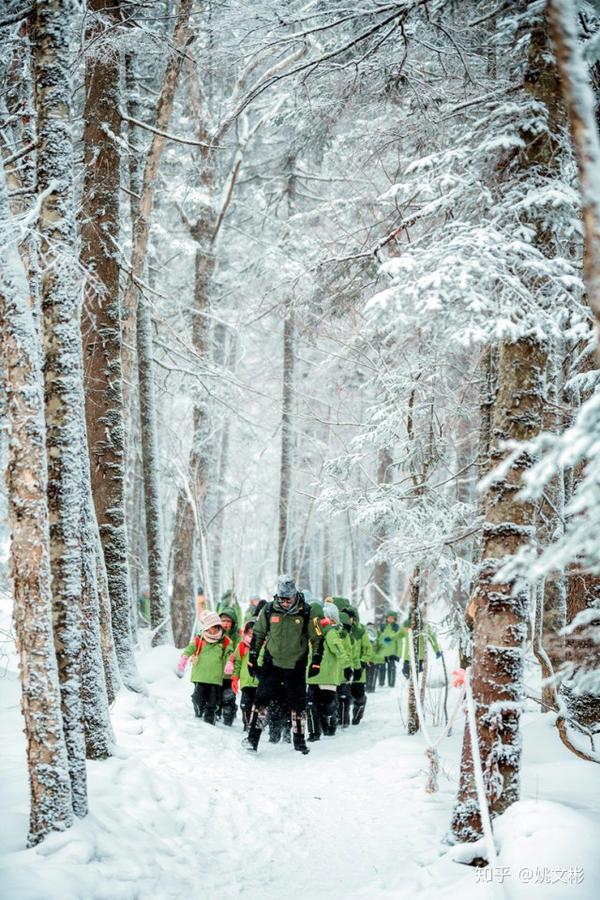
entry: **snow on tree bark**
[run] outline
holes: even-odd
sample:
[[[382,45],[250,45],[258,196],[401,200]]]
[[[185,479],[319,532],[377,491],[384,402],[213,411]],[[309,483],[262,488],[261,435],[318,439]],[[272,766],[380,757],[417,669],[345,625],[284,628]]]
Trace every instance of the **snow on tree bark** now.
[[[6,390],[9,427],[8,460],[6,478],[9,500],[10,552],[14,599],[14,617],[22,696],[22,710],[25,723],[30,794],[28,846],[37,844],[53,831],[64,830],[73,824],[73,815],[69,765],[63,727],[57,664],[52,628],[52,610],[47,491],[47,469],[43,387],[37,331],[31,309],[28,288],[15,247],[15,234],[2,233],[2,223],[10,222],[3,167],[0,163],[0,232],[5,253],[0,272],[0,357]]]
[[[81,233],[82,240],[81,261],[87,273],[83,316],[86,416],[93,498],[104,555],[111,606],[112,629],[104,632],[104,645],[114,638],[120,672],[127,687],[138,691],[140,684],[133,653],[130,619],[131,603],[127,553],[124,476],[124,423],[121,350],[121,315],[119,285],[120,270],[116,252],[119,236],[120,151],[117,139],[121,126],[119,108],[120,61],[118,51],[101,45],[104,28],[114,26],[120,19],[118,5],[111,0],[90,0],[91,25],[86,32],[86,41],[93,46],[86,59],[84,125],[84,187],[82,197]]]
[[[391,569],[389,561],[385,559],[380,559],[375,562],[373,570],[373,579],[374,583],[372,593],[375,620],[379,622],[383,621],[386,610],[390,607],[391,586]],[[390,479],[390,471],[392,460],[389,448],[380,448],[379,455],[377,481],[379,485],[385,485]],[[386,539],[386,530],[383,524],[376,531],[373,550],[377,551],[378,547]]]
[[[515,554],[531,537],[534,514],[534,504],[518,498],[522,468],[530,463],[526,456],[512,465],[504,479],[493,484],[486,493],[483,547],[478,581],[474,595],[475,604],[473,638],[472,684],[478,724],[479,748],[484,771],[490,812],[494,815],[500,814],[519,797],[521,742],[519,723],[522,692],[523,661],[530,602],[525,588],[514,594],[512,582],[497,583],[496,576],[508,556]],[[541,421],[544,370],[547,352],[546,345],[532,337],[501,344],[498,366],[498,392],[494,409],[492,462],[498,464],[503,457],[502,442],[509,440],[528,440],[537,434]],[[453,814],[452,831],[459,840],[474,840],[481,836],[482,829],[473,773],[472,751],[468,732],[465,728],[458,800]]]
[[[521,755],[520,714],[523,695],[523,662],[529,615],[528,589],[511,578],[496,579],[504,564],[530,542],[535,531],[535,508],[533,502],[518,495],[523,475],[533,460],[524,452],[507,466],[507,470],[487,487],[484,498],[484,523],[481,561],[474,596],[472,683],[481,755],[490,815],[499,815],[519,798]],[[507,441],[529,441],[539,434],[545,400],[545,383],[549,344],[534,323],[528,331],[526,322],[521,325],[522,336],[501,341],[497,369],[497,388],[492,417],[492,447],[490,457],[492,468],[500,464],[508,453],[501,445]],[[532,26],[523,88],[546,112],[547,128],[541,130],[528,122],[522,129],[522,144],[509,164],[503,166],[502,178],[523,179],[551,175],[559,159],[556,135],[562,118],[555,66],[548,52],[545,23],[538,19]],[[468,731],[465,727],[458,798],[453,813],[451,829],[456,839],[471,841],[481,837],[482,828],[474,780],[472,751]],[[534,219],[535,243],[541,253],[553,253],[552,236],[545,221]]]
[[[288,533],[290,517],[289,510],[291,483],[291,458],[292,428],[291,424],[294,369],[294,342],[295,330],[293,313],[289,310],[284,321],[283,334],[282,414],[281,421],[281,449],[279,503],[278,558],[278,572],[286,572],[290,556],[289,537]]]
[[[169,610],[160,499],[158,438],[157,434],[152,339],[152,321],[150,311],[145,301],[140,301],[137,310],[137,347],[141,437],[144,486],[146,530],[147,543],[151,626],[154,631],[152,639],[152,646],[173,642]]]
[[[108,705],[108,693],[103,662],[100,626],[100,596],[98,588],[96,557],[96,523],[91,490],[87,444],[82,432],[81,461],[82,472],[80,520],[82,551],[82,645],[81,688],[82,711],[87,759],[104,759],[112,755],[114,740]]]
[[[189,19],[193,0],[181,0],[171,41],[172,51],[166,65],[161,89],[157,104],[155,129],[145,161],[136,220],[133,224],[133,239],[130,269],[127,279],[123,303],[123,345],[125,349],[124,364],[124,386],[133,383],[134,362],[130,349],[135,343],[134,336],[139,295],[139,281],[143,275],[149,240],[156,185],[160,163],[166,140],[164,133],[170,122],[177,85],[184,56],[183,50],[189,38]],[[125,395],[125,409],[129,408],[127,389]]]
[[[74,813],[79,816],[87,814],[87,787],[80,679],[82,655],[80,500],[81,478],[80,456],[83,413],[80,402],[81,354],[80,321],[80,286],[76,265],[77,255],[73,201],[73,144],[71,118],[71,73],[74,59],[72,48],[75,8],[70,0],[51,0],[35,7],[31,30],[32,64],[37,120],[37,188],[40,207],[39,226],[40,233],[42,336],[48,466],[48,497],[54,633]]]

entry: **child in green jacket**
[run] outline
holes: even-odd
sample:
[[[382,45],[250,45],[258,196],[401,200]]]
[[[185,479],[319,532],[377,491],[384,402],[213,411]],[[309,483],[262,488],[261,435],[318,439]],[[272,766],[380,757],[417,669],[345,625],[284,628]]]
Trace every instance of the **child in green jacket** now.
[[[371,645],[372,661],[372,665],[367,669],[366,692],[371,693],[376,690],[378,675],[385,683],[385,656],[379,638],[378,632],[374,623],[369,622],[366,627],[369,640]]]
[[[337,725],[337,690],[340,674],[340,665],[346,661],[346,652],[341,638],[339,634],[340,614],[336,604],[325,602],[322,617],[318,622],[323,636],[323,653],[317,673],[307,678],[308,690],[307,706],[308,738],[310,742],[318,741],[322,733],[328,736],[334,736]]]
[[[233,656],[233,666],[232,689],[236,696],[241,692],[240,708],[242,713],[244,731],[248,731],[250,715],[259,681],[257,677],[250,674],[248,670],[248,657],[254,626],[256,619],[250,618],[244,626],[242,636]]]
[[[178,676],[183,677],[187,663],[192,660],[191,680],[195,685],[192,700],[195,715],[210,724],[215,724],[215,714],[220,698],[224,669],[231,650],[231,640],[224,635],[219,615],[210,611],[203,611],[198,622],[198,633],[194,640],[183,650],[177,669]]]
[[[353,653],[352,662],[353,674],[352,683],[350,688],[353,708],[352,717],[352,725],[358,725],[363,717],[367,701],[366,692],[367,670],[372,664],[372,651],[366,628],[361,624],[358,609],[349,605],[344,610],[350,617],[352,627],[350,632],[353,643]]]
[[[400,660],[402,642],[404,634],[404,629],[397,623],[398,615],[394,610],[388,610],[384,621],[379,628],[379,639],[383,649],[386,667],[383,671],[383,681],[380,673],[380,685],[383,686],[385,682],[385,675],[387,675],[389,687],[394,687],[396,679],[396,663]]]
[[[351,635],[352,623],[349,615],[345,612],[340,612],[341,627],[340,632],[344,653],[340,663],[339,679],[337,692],[338,696],[338,720],[342,728],[350,726],[350,711],[352,703],[351,684],[353,672],[354,640]]]

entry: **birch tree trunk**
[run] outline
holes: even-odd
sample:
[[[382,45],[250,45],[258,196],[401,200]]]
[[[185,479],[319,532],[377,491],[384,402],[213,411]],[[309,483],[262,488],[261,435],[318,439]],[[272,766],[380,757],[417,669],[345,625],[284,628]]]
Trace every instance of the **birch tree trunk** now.
[[[73,151],[71,127],[71,73],[74,59],[71,49],[75,14],[71,0],[52,0],[35,6],[31,35],[38,135],[37,162],[37,185],[40,208],[41,301],[48,467],[48,497],[53,603],[54,635],[61,691],[62,710],[74,812],[79,816],[87,814],[87,786],[81,696],[81,677],[82,647],[80,503],[81,493],[81,470],[80,461],[83,412],[80,405],[81,387],[80,287],[76,268],[77,252],[73,203]]]
[[[135,662],[129,612],[131,603],[127,553],[127,537],[125,515],[125,485],[124,424],[121,343],[120,270],[115,250],[119,240],[120,214],[120,150],[114,136],[120,135],[120,62],[118,53],[112,48],[98,49],[103,27],[117,24],[120,18],[119,5],[111,0],[90,0],[91,26],[86,34],[86,42],[94,40],[96,45],[86,60],[84,123],[84,185],[81,216],[82,264],[87,273],[82,327],[84,344],[86,419],[93,499],[104,555],[111,606],[111,620],[103,616],[103,628],[113,627],[102,636],[104,649],[114,638],[120,673],[127,687],[139,691],[140,681]],[[103,23],[96,17],[102,13]]]
[[[29,301],[28,288],[15,247],[16,235],[0,231],[6,254],[0,272],[0,364],[4,370],[9,428],[8,459],[6,479],[11,537],[10,554],[14,601],[14,619],[21,685],[21,701],[26,733],[30,796],[28,847],[37,844],[49,833],[70,827],[73,822],[72,800],[68,758],[64,735],[57,664],[52,628],[52,609],[47,492],[47,469],[43,387],[38,337]],[[3,168],[0,163],[0,226],[10,220]]]

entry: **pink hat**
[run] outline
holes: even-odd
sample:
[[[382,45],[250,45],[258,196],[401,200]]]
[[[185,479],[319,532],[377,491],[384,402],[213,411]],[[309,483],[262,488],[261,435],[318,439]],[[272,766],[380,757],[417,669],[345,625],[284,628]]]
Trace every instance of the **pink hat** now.
[[[222,626],[221,620],[219,614],[213,611],[204,610],[201,614],[198,620],[198,629],[203,632],[214,626]]]

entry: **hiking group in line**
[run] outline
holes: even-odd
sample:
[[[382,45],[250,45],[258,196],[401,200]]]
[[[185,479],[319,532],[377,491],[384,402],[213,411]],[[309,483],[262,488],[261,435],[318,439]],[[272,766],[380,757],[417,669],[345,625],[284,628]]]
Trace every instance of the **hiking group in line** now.
[[[232,591],[226,593],[215,611],[202,610],[198,618],[196,636],[183,651],[176,672],[181,678],[191,661],[192,700],[195,716],[212,725],[218,720],[230,727],[236,718],[238,698],[245,734],[243,744],[251,753],[256,751],[264,730],[268,728],[270,742],[292,741],[295,750],[307,755],[306,732],[310,743],[335,735],[337,728],[361,724],[367,701],[366,694],[387,683],[393,688],[396,680],[396,665],[401,662],[403,675],[408,678],[410,673],[408,621],[400,626],[397,613],[389,609],[382,623],[361,625],[358,610],[344,597],[327,597],[324,602],[309,603],[288,574],[278,578],[276,594],[270,602],[253,598],[244,617]],[[422,670],[428,640],[437,657],[441,655],[435,634],[430,627],[418,640],[418,668]]]

